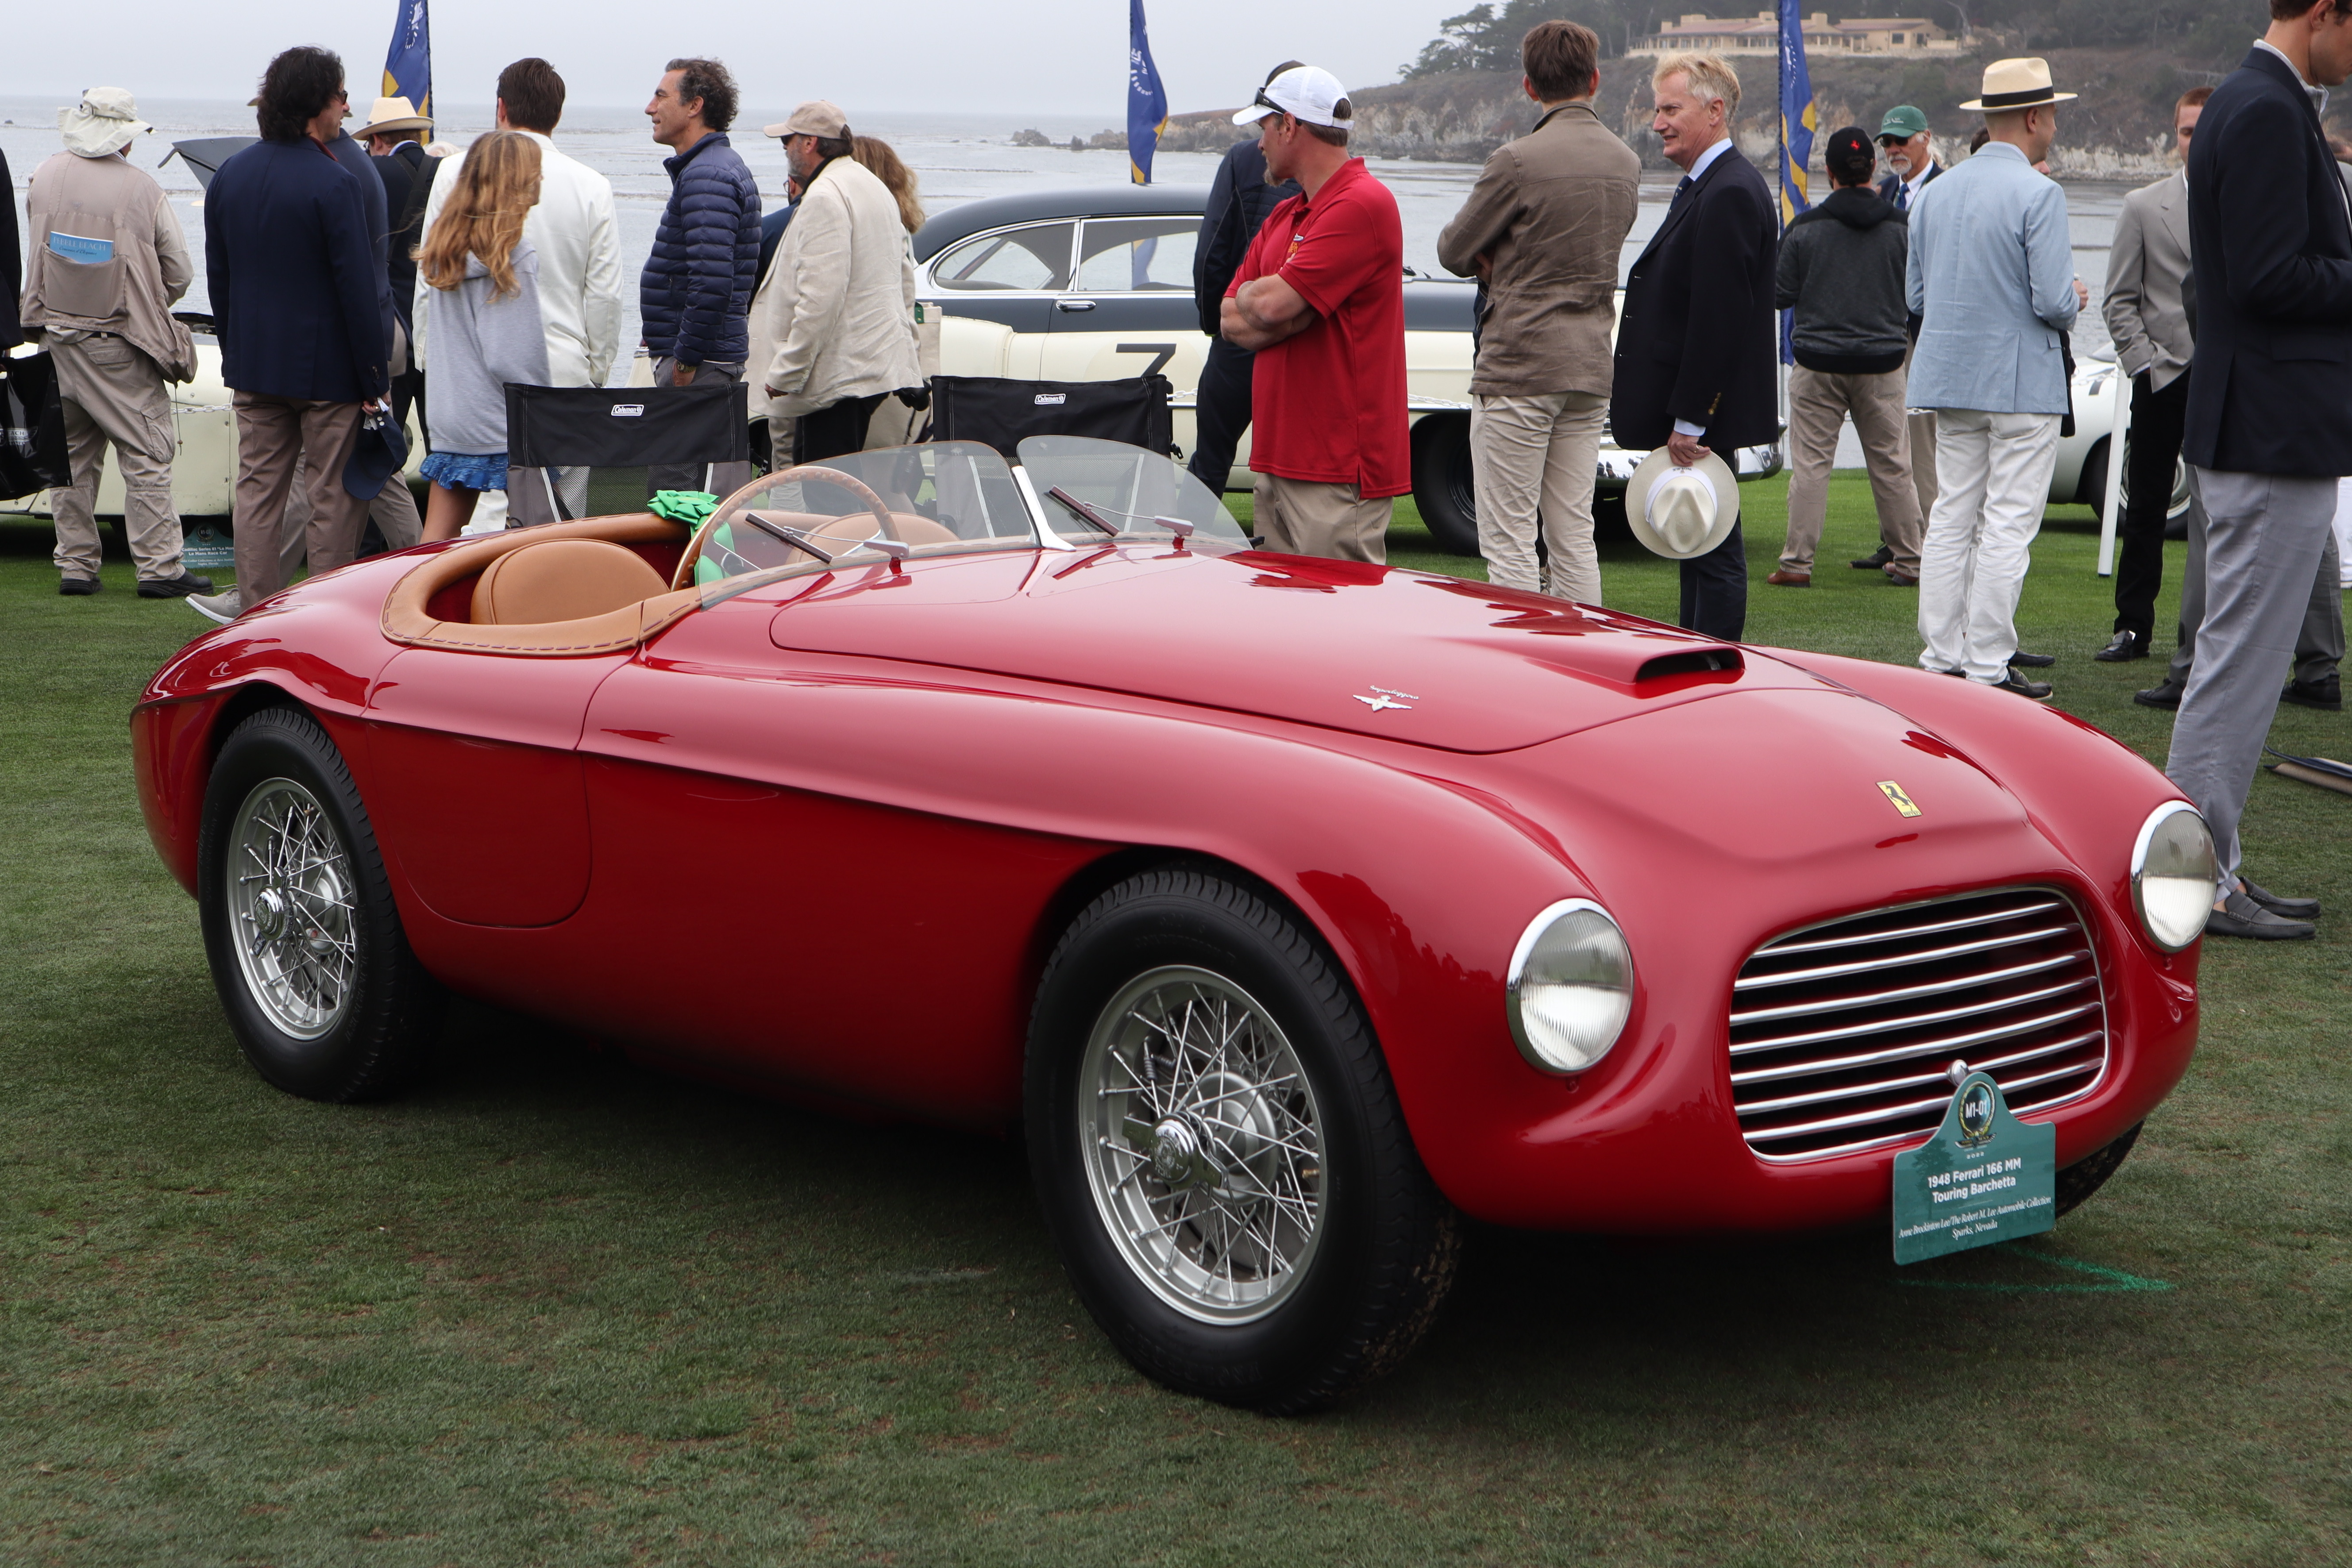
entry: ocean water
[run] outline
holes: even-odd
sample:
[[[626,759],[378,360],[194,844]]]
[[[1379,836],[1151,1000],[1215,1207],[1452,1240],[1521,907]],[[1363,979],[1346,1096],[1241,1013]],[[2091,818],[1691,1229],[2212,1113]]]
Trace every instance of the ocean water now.
[[[1094,119],[904,114],[859,121],[856,130],[889,139],[918,174],[923,203],[934,214],[981,196],[1121,183],[1129,176],[1124,152],[1013,147],[1013,132],[1031,128],[1062,142],[1107,129]],[[638,109],[580,106],[568,111],[555,136],[559,147],[613,180],[624,268],[625,343],[634,344],[638,328],[634,279],[648,252],[669,187],[662,162],[670,151],[653,142]],[[173,197],[197,261],[198,276],[183,308],[205,310],[200,191],[191,170],[169,153],[173,140],[253,133],[252,110],[231,100],[143,100],[141,112],[158,128],[131,150],[131,162],[152,172]],[[1399,198],[1407,265],[1438,275],[1437,237],[1461,205],[1478,172],[1475,165],[1380,159],[1370,166]],[[2095,300],[2074,334],[2078,357],[2105,356],[2110,350],[2096,311],[2116,214],[2129,184],[2069,181],[2066,185],[2078,268]],[[26,182],[35,166],[60,150],[54,100],[0,95],[0,151],[7,159],[21,220]],[[760,126],[783,119],[789,105],[746,109],[730,136],[772,208],[782,204],[785,168],[781,144],[760,134]],[[1628,265],[1662,219],[1676,174],[1666,170],[1645,172],[1642,211],[1625,248]],[[1170,153],[1155,159],[1155,182],[1207,186],[1218,162],[1213,154]],[[492,127],[488,105],[445,105],[440,136],[461,146]]]

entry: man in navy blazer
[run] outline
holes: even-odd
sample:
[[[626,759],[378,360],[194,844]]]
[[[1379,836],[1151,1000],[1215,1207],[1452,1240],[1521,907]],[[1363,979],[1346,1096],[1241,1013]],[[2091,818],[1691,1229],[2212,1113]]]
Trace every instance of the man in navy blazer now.
[[[2269,29],[2206,103],[2188,158],[2190,248],[2198,315],[2182,447],[2207,511],[2205,611],[2165,771],[2202,814],[2212,834],[2221,875],[2208,933],[2270,940],[2312,937],[2316,901],[2274,897],[2242,876],[2239,821],[2294,655],[2299,626],[2333,521],[2339,477],[2352,474],[2352,210],[2318,116],[2327,89],[2352,77],[2352,0],[2272,0]]]
[[[1736,72],[1712,54],[1673,54],[1661,58],[1654,71],[1654,123],[1668,158],[1686,171],[1666,215],[1628,276],[1615,358],[1611,410],[1611,433],[1621,448],[1636,451],[1664,447],[1675,464],[1687,468],[1713,450],[1736,467],[1736,449],[1772,442],[1780,433],[1773,301],[1779,226],[1769,187],[1732,144],[1728,132],[1740,94]],[[1747,576],[1743,537],[1736,522],[1721,546],[1682,563],[1679,625],[1727,641],[1744,635]]]
[[[190,604],[215,620],[228,620],[284,587],[278,538],[298,455],[305,459],[311,508],[307,551],[313,574],[347,563],[356,550],[368,502],[348,493],[341,479],[358,438],[363,405],[383,403],[389,391],[387,323],[391,309],[380,238],[370,233],[361,181],[328,150],[349,108],[341,60],[330,51],[303,46],[273,58],[263,80],[257,118],[263,140],[223,163],[207,190],[205,209],[209,292],[222,350],[223,380],[235,391],[240,468],[233,503],[238,586],[232,594],[190,599]]]

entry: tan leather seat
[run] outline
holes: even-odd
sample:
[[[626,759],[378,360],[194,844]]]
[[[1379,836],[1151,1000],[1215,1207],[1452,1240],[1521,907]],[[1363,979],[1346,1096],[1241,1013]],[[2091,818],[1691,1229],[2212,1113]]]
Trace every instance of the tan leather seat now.
[[[476,625],[523,626],[573,621],[606,614],[667,593],[670,585],[641,556],[619,544],[593,539],[546,539],[500,555],[482,572],[474,592],[470,619]]]

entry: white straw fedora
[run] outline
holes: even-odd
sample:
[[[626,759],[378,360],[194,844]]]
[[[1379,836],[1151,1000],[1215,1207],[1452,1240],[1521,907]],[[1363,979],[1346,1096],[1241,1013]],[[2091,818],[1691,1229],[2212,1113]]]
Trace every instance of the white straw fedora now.
[[[2046,59],[2036,57],[2000,59],[1988,65],[1982,75],[1981,99],[1959,104],[1961,110],[1972,112],[1999,112],[2075,100],[2078,94],[2053,91],[2051,72]]]
[[[411,100],[404,96],[378,97],[374,103],[367,123],[352,133],[354,140],[364,142],[373,135],[399,131],[431,132],[432,121],[417,114]]]
[[[1634,535],[1647,549],[1668,559],[1687,560],[1706,553],[1724,542],[1738,521],[1739,501],[1735,473],[1720,457],[1710,453],[1693,468],[1676,468],[1663,447],[1648,455],[1629,482],[1624,498],[1626,518]]]

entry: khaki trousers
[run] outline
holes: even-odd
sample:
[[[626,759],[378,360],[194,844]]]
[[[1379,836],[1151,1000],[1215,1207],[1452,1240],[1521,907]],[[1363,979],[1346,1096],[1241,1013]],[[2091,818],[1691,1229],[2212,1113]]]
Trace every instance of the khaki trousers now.
[[[364,506],[363,520],[374,522],[390,550],[395,552],[414,546],[421,539],[422,519],[404,474],[389,479],[377,497]],[[307,556],[308,527],[312,510],[306,461],[299,453],[280,531],[281,582],[290,582]]]
[[[1253,526],[1270,552],[1385,563],[1385,534],[1393,510],[1392,498],[1362,499],[1360,485],[1301,480],[1261,473],[1255,475]]]
[[[286,572],[281,563],[282,524],[298,460],[304,460],[310,509],[305,544],[313,575],[349,563],[355,554],[369,502],[348,495],[341,475],[356,444],[362,413],[359,403],[333,404],[237,392],[233,399],[238,425],[239,471],[233,500],[235,545],[241,606],[249,608],[286,586]]]
[[[1850,414],[1864,453],[1883,542],[1892,553],[1891,564],[1907,575],[1917,576],[1923,525],[1912,477],[1909,436],[1904,407],[1905,374],[1900,369],[1878,374],[1822,374],[1797,364],[1789,371],[1791,478],[1788,497],[1788,531],[1779,563],[1783,570],[1811,574],[1824,521],[1827,486],[1842,426]]]
[[[1601,603],[1601,586],[1593,534],[1592,502],[1607,399],[1592,393],[1561,392],[1545,395],[1473,395],[1471,443],[1480,550],[1487,563],[1489,583],[1596,605]],[[1540,526],[1547,562],[1539,577],[1536,544]]]
[[[97,577],[102,552],[94,508],[107,448],[111,444],[125,485],[124,524],[140,581],[168,582],[182,576],[182,531],[172,491],[172,463],[177,448],[170,401],[161,370],[146,354],[116,335],[93,335],[47,345],[58,376],[71,483],[52,496],[57,542],[52,560],[64,577]]]

